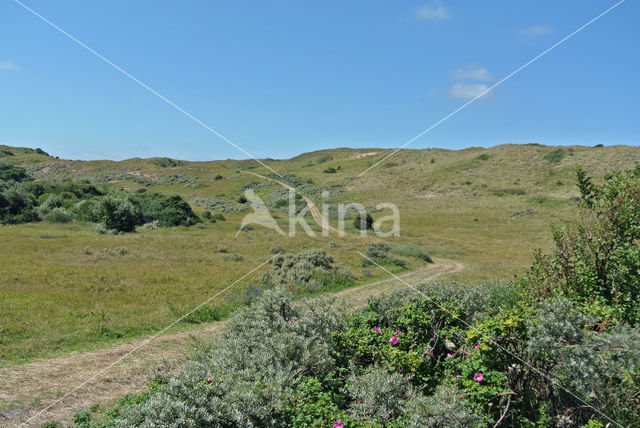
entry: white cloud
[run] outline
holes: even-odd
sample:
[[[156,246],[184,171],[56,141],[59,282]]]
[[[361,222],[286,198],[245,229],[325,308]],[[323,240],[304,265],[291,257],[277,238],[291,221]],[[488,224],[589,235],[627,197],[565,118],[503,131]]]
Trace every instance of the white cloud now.
[[[489,92],[485,93],[490,88],[485,84],[471,84],[462,82],[458,82],[450,88],[448,93],[450,97],[462,99],[471,99],[483,94],[482,96],[485,96],[489,94]]]
[[[0,70],[18,70],[18,67],[13,61],[9,60],[3,60],[5,61],[0,61]]]
[[[460,68],[452,71],[452,75],[453,79],[458,80],[472,80],[487,81],[491,80],[492,76],[485,67],[469,66],[464,68]]]
[[[525,28],[520,31],[520,35],[528,37],[534,37],[550,35],[554,33],[555,31],[553,28],[537,24],[530,27]]]
[[[435,21],[439,21],[449,19],[450,15],[446,8],[438,2],[427,5],[417,6],[415,12],[417,18],[422,20]]]

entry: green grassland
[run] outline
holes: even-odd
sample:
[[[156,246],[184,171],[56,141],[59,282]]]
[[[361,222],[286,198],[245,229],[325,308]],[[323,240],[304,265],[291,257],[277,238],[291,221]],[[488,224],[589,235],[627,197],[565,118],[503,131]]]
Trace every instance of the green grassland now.
[[[187,227],[144,229],[121,235],[97,234],[91,224],[80,222],[61,224],[33,223],[0,227],[0,367],[74,350],[95,348],[119,340],[155,332],[268,259],[277,245],[289,252],[321,247],[352,271],[358,284],[385,277],[386,273],[374,267],[362,268],[359,252],[380,239],[373,236],[359,237],[348,220],[347,236],[322,237],[310,217],[306,218],[318,235],[310,239],[300,228],[294,238],[259,227],[237,233],[246,208],[237,201],[248,185],[275,211],[283,230],[288,230],[286,208],[277,202],[284,196],[280,186],[241,172],[252,171],[268,176],[270,172],[253,160],[192,162],[161,158],[114,161],[64,161],[33,150],[0,146],[0,162],[23,166],[35,179],[55,181],[86,179],[106,188],[164,192],[182,195],[199,215],[206,209],[223,214],[227,220]],[[552,225],[570,219],[577,211],[574,165],[581,164],[598,181],[612,170],[632,168],[640,162],[640,148],[623,146],[603,147],[550,147],[533,145],[500,145],[489,149],[475,148],[457,151],[439,149],[403,150],[360,177],[360,173],[386,156],[391,150],[369,149],[336,149],[304,154],[288,160],[265,160],[266,164],[282,174],[298,176],[308,197],[321,204],[320,190],[331,189],[330,204],[356,202],[371,208],[384,201],[397,204],[401,214],[401,236],[385,240],[420,245],[433,257],[463,262],[465,269],[449,278],[468,284],[512,276],[530,265],[532,249],[550,247]],[[212,302],[202,321],[218,319],[243,302],[243,289],[260,278],[257,271]],[[412,258],[408,270],[420,264]],[[190,323],[181,323],[177,328],[188,329]],[[373,213],[374,218],[388,213]]]

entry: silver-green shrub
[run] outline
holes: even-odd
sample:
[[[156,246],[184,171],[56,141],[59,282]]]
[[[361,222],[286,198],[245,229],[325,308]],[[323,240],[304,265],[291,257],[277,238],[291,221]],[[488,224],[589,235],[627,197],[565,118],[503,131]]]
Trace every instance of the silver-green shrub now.
[[[336,264],[334,258],[321,249],[309,249],[296,254],[286,254],[275,257],[272,261],[272,267],[271,271],[265,273],[260,281],[268,287],[287,286],[295,285],[300,286],[304,289],[314,289],[334,285],[340,285],[352,282],[352,276],[350,272],[344,268]]]
[[[228,323],[225,333],[207,348],[199,351],[194,360],[188,363],[176,375],[165,375],[159,390],[144,403],[126,407],[115,422],[116,426],[123,427],[137,426],[146,427],[159,426],[174,427],[197,426],[277,426],[295,394],[298,385],[306,376],[319,376],[330,373],[334,368],[331,332],[343,327],[344,318],[330,309],[330,303],[325,301],[292,306],[291,295],[279,289],[264,292],[261,299],[251,306],[239,310]]]
[[[404,401],[410,393],[409,380],[399,373],[389,373],[385,368],[374,366],[368,368],[361,373],[353,373],[347,380],[346,391],[352,400],[349,409],[349,413],[358,420],[385,425],[387,421],[403,413]]]

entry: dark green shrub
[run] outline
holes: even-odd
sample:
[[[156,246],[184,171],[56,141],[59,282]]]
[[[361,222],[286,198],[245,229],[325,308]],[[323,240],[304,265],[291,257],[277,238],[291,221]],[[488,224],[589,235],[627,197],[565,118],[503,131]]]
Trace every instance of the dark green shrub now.
[[[35,201],[32,195],[28,193],[22,184],[13,182],[4,185],[0,182],[0,224],[16,224],[30,222],[38,220],[38,216],[35,210]]]
[[[321,155],[316,161],[317,164],[320,164],[333,160],[333,157],[329,155]]]
[[[8,164],[0,163],[0,182],[4,181],[8,181],[23,182],[32,180],[32,178],[27,174],[25,169],[21,167]]]
[[[322,171],[325,173],[329,174],[333,174],[337,172],[336,168],[333,167],[329,167]]]
[[[180,165],[180,163],[170,158],[160,158],[154,161],[153,160],[153,164],[163,168],[170,168],[175,167]]]
[[[361,230],[370,230],[372,227],[374,221],[372,217],[369,213],[364,213],[360,212],[353,218],[353,224],[356,229]]]
[[[141,212],[137,205],[125,194],[114,194],[106,196],[96,205],[94,215],[102,221],[104,226],[108,230],[114,230],[118,232],[134,232],[141,216]]]
[[[532,290],[543,294],[556,293],[577,301],[591,308],[594,313],[604,319],[611,317],[615,320],[636,324],[640,323],[640,277],[637,273],[640,265],[640,249],[638,245],[640,238],[640,166],[633,170],[608,176],[603,184],[594,184],[582,169],[578,169],[578,184],[582,194],[581,198],[582,214],[578,222],[568,224],[554,231],[555,250],[549,255],[536,254],[531,273]]]
[[[284,207],[288,207],[289,205],[289,201],[286,199],[280,199],[274,203],[274,207],[275,209],[279,209]]]
[[[180,195],[168,195],[157,193],[147,193],[140,195],[135,195],[134,201],[141,211],[141,217],[138,224],[143,224],[157,221],[161,227],[168,227],[182,225],[189,226],[198,223],[200,220],[186,201]]]
[[[82,221],[93,222],[99,222],[100,218],[96,216],[96,205],[99,204],[99,201],[95,199],[80,202],[77,206],[75,210],[76,215],[78,220]]]
[[[494,189],[492,192],[494,195],[500,197],[512,195],[523,195],[527,193],[524,189],[514,188],[506,188],[504,189]]]
[[[484,153],[476,157],[474,160],[479,161],[486,161],[490,159],[492,157],[488,154]]]

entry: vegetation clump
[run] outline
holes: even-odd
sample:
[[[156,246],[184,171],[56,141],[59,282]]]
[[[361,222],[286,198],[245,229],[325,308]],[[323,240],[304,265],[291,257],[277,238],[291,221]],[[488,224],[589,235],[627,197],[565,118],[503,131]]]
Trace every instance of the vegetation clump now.
[[[392,247],[388,244],[384,243],[372,243],[366,248],[362,262],[362,267],[367,267],[376,264],[386,265],[391,264],[401,267],[406,267],[407,263],[405,260],[394,257],[391,254]]]
[[[543,158],[551,163],[558,163],[567,156],[567,152],[563,149],[559,148],[554,150],[547,153]]]
[[[178,166],[181,164],[180,162],[170,158],[164,157],[166,158],[159,158],[153,161],[153,165],[154,164],[162,168],[170,168]]]
[[[392,247],[392,250],[395,254],[407,257],[417,258],[422,260],[427,263],[433,263],[431,256],[422,248],[414,244],[402,244],[400,245],[396,245]]]
[[[524,426],[581,425],[608,422],[599,411],[623,425],[639,424],[638,405],[640,354],[639,330],[629,329],[592,330],[593,321],[568,300],[552,299],[531,307],[518,283],[506,283],[489,283],[473,288],[462,288],[457,284],[436,284],[419,286],[417,291],[406,289],[372,301],[365,309],[348,316],[328,302],[315,300],[304,305],[292,305],[292,295],[280,289],[264,292],[252,305],[233,316],[222,339],[200,351],[176,374],[165,373],[155,380],[152,392],[129,404],[118,406],[107,426],[171,426],[177,418],[192,426],[331,426],[337,421],[353,427]]]
[[[595,184],[582,168],[578,168],[578,186],[581,192],[580,204],[583,210],[579,219],[554,230],[555,251],[546,256],[537,251],[531,273],[531,282],[537,285],[536,291],[543,296],[558,295],[580,302],[589,311],[610,321],[622,321],[636,325],[640,323],[640,279],[638,272],[640,265],[640,166],[632,170],[608,175],[603,184]]]
[[[336,264],[334,258],[321,249],[309,249],[296,254],[280,254],[271,261],[272,265],[272,270],[263,274],[261,282],[270,288],[281,286],[298,291],[312,291],[323,289],[342,287],[346,286],[353,282],[352,274],[342,267]]]
[[[374,221],[372,216],[368,213],[359,212],[353,219],[353,224],[356,229],[363,231],[372,229]]]
[[[94,217],[103,223],[104,228],[108,231],[113,231],[121,233],[133,232],[141,216],[141,212],[138,206],[125,194],[111,195],[104,197],[95,208],[94,213]]]

